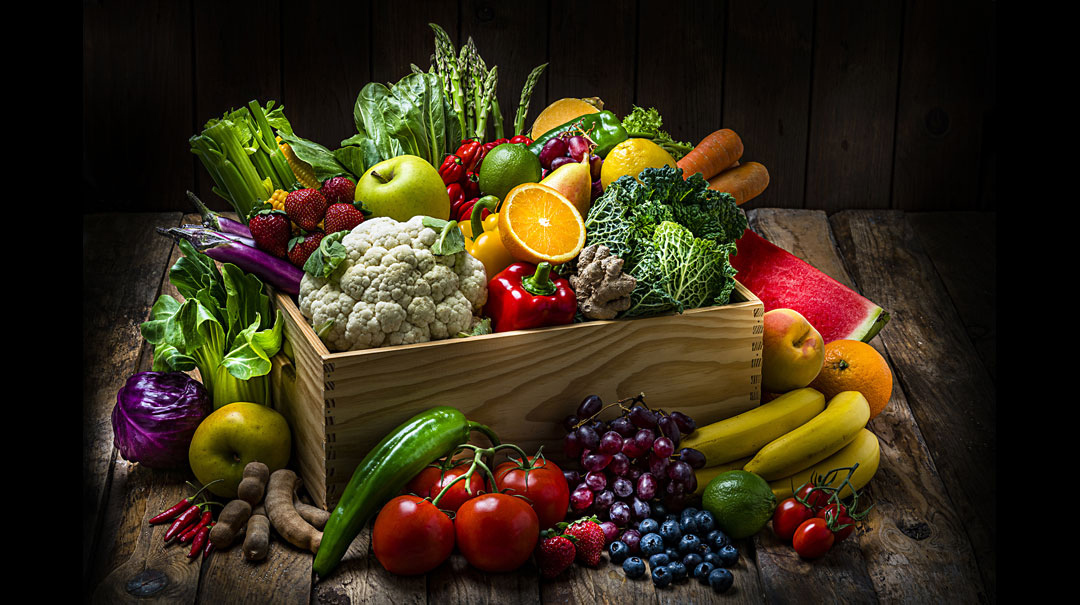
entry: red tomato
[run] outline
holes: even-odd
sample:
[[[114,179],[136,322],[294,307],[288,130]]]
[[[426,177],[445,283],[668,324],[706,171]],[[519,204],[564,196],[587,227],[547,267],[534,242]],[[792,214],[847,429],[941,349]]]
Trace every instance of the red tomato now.
[[[377,560],[391,573],[402,575],[424,574],[434,569],[449,557],[455,545],[455,535],[454,524],[447,515],[432,505],[430,501],[410,495],[394,497],[380,511],[374,524],[372,536],[372,547]]]
[[[567,513],[570,491],[562,470],[550,460],[543,459],[528,471],[521,468],[519,462],[505,462],[497,466],[494,472],[497,491],[524,496],[529,500],[538,517],[540,529],[548,529],[563,521]],[[535,457],[530,457],[529,464],[535,464]]]
[[[815,516],[826,521],[834,528],[841,528],[834,531],[835,541],[838,542],[843,540],[854,532],[855,528],[855,521],[848,513],[847,509],[843,504],[833,503],[818,512]]]
[[[401,495],[413,494],[423,498],[429,496],[430,488],[439,478],[441,474],[441,470],[434,466],[427,466],[411,480],[402,491]]]
[[[795,493],[795,498],[808,503],[815,512],[826,506],[830,493],[824,490],[816,489],[812,482],[809,482]]]
[[[455,482],[438,502],[437,507],[444,510],[457,511],[464,502],[483,493],[485,486],[483,471],[478,468],[468,480],[463,480]],[[471,461],[446,470],[440,478],[436,476],[436,480],[430,487],[430,498],[435,499],[443,489],[453,483],[455,479],[467,473],[471,463]],[[468,491],[465,485],[468,484]]]
[[[805,521],[813,517],[815,512],[794,498],[787,498],[779,503],[776,509],[772,520],[774,533],[785,542],[790,542],[797,528]]]
[[[820,557],[827,553],[833,544],[835,539],[833,533],[828,527],[825,520],[815,517],[802,522],[796,530],[793,536],[793,546],[796,552],[803,558],[812,559]]]
[[[500,493],[482,494],[467,501],[459,508],[454,523],[458,548],[468,562],[479,570],[491,572],[503,572],[515,570],[528,561],[538,541],[539,535],[539,524],[537,516],[532,507],[522,498]]]

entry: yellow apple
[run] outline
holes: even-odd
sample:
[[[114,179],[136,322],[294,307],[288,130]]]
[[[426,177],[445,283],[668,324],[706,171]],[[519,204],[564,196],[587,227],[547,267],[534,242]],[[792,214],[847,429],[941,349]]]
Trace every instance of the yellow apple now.
[[[271,472],[285,467],[289,462],[291,450],[291,431],[286,419],[279,412],[265,405],[248,402],[234,402],[221,407],[205,418],[196,429],[189,448],[189,464],[198,481],[204,485],[220,479],[206,489],[223,498],[235,498],[245,465],[256,460],[265,463]]]
[[[824,343],[818,331],[799,313],[791,309],[774,309],[765,313],[763,318],[762,381],[761,385],[763,390],[773,393],[783,393],[809,385],[821,371],[824,361]]]

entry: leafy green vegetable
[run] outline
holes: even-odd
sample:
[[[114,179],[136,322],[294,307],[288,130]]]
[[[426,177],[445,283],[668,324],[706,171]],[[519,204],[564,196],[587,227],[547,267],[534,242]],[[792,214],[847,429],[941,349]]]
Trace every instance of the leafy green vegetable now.
[[[434,229],[438,234],[436,241],[432,244],[431,249],[432,253],[442,256],[452,255],[465,250],[465,243],[464,236],[460,229],[457,227],[458,223],[454,220],[446,221],[432,217],[424,217],[422,222],[423,226]]]
[[[585,220],[586,245],[603,244],[624,261],[623,271],[636,278],[638,284],[631,296],[631,306],[621,317],[650,316],[728,302],[734,283],[729,257],[747,225],[745,214],[737,206],[732,196],[708,188],[705,180],[698,174],[684,180],[681,169],[666,166],[644,169],[637,177],[625,176],[612,183],[593,204]],[[572,272],[575,268],[571,262],[564,271]]]
[[[343,230],[324,236],[318,247],[308,258],[303,267],[305,272],[317,277],[327,278],[334,271],[347,256],[347,250],[340,240],[351,231]]]
[[[679,160],[695,147],[692,144],[673,140],[671,136],[662,129],[663,122],[659,112],[654,108],[647,109],[634,105],[631,113],[620,121],[631,138],[647,138],[652,140],[672,155],[674,159]]]
[[[283,316],[277,311],[273,326],[269,322],[271,312],[269,300],[259,279],[228,262],[219,270],[213,260],[198,251],[185,239],[178,243],[184,255],[170,270],[170,280],[184,300],[182,304],[170,295],[162,295],[152,307],[150,319],[139,326],[143,337],[154,346],[153,371],[190,371],[198,368],[203,383],[212,396],[215,409],[232,402],[243,401],[270,404],[269,375],[271,367],[270,358],[281,349],[283,334]]]

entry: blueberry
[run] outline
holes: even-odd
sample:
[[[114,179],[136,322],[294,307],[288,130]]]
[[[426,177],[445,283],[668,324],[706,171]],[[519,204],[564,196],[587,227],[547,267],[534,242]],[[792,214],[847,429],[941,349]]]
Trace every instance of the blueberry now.
[[[710,552],[703,555],[703,561],[709,563],[715,567],[721,567],[721,559],[718,553]]]
[[[716,552],[721,562],[721,567],[731,567],[737,563],[739,556],[738,550],[734,546],[729,544],[721,548]]]
[[[701,544],[700,539],[694,534],[687,534],[681,538],[678,549],[680,553],[687,554],[699,551]]]
[[[678,522],[679,520],[679,516],[675,514],[671,513],[669,513],[663,517],[665,521],[674,521]]]
[[[674,561],[677,560],[681,560],[683,554],[679,552],[676,547],[672,547],[668,546],[670,547],[665,548],[665,554],[667,554],[670,560]]]
[[[649,566],[651,569],[655,569],[659,567],[667,566],[669,564],[670,560],[669,556],[664,553],[659,553],[653,555],[648,558]]]
[[[662,537],[656,533],[648,533],[641,537],[639,544],[639,549],[644,556],[648,557],[664,551],[664,542]]]
[[[636,579],[642,577],[646,570],[644,561],[639,557],[636,556],[625,559],[622,564],[625,576],[630,579]]]
[[[649,533],[658,533],[660,526],[656,519],[648,518],[640,522],[637,529],[643,535]]]
[[[709,544],[713,544],[717,536],[721,535],[723,533],[717,529],[711,529],[706,535],[703,539],[703,541]]]
[[[660,526],[659,533],[665,543],[672,544],[677,544],[683,534],[681,530],[679,522],[675,520],[666,520]]]
[[[655,586],[661,588],[668,586],[672,580],[672,575],[667,567],[662,566],[652,569],[652,579]]]
[[[716,568],[711,571],[708,576],[708,583],[715,592],[724,592],[730,588],[733,582],[733,575],[729,570],[722,568]]]
[[[693,507],[687,507],[681,511],[680,516],[683,518],[696,516],[700,511]]]
[[[702,533],[710,533],[715,530],[716,524],[715,518],[712,513],[705,511],[700,511],[695,517],[696,524],[699,532]]]
[[[667,514],[667,510],[662,503],[657,502],[655,503],[651,503],[652,512],[651,517],[655,520],[664,519]]]
[[[692,576],[697,579],[703,584],[707,584],[709,574],[716,568],[714,564],[709,562],[701,562],[693,569]]]
[[[716,536],[711,540],[710,545],[714,551],[718,551],[725,546],[729,545],[731,543],[730,539],[724,532],[717,530],[718,532]]]
[[[610,559],[613,563],[620,564],[630,555],[630,549],[627,544],[619,540],[614,540],[609,546],[609,551]]]
[[[682,562],[688,570],[692,570],[699,564],[703,561],[703,556],[697,553],[689,553],[682,558]]]
[[[675,561],[667,565],[667,567],[670,572],[674,582],[678,582],[688,579],[688,573],[687,568],[682,562]]]
[[[679,526],[683,534],[697,533],[698,529],[695,516],[684,516],[680,518]]]

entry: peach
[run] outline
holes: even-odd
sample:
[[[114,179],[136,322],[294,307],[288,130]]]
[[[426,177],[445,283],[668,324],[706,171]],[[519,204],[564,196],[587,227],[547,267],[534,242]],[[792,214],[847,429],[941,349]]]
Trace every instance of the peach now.
[[[822,337],[803,315],[791,309],[774,309],[765,313],[763,319],[762,382],[762,390],[774,393],[783,393],[809,385],[820,374],[824,361],[824,345]]]

